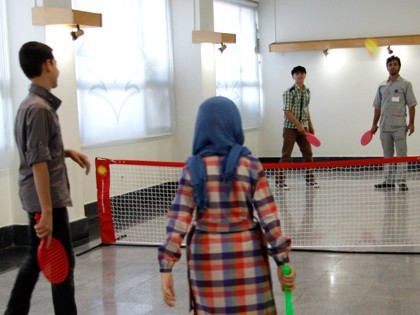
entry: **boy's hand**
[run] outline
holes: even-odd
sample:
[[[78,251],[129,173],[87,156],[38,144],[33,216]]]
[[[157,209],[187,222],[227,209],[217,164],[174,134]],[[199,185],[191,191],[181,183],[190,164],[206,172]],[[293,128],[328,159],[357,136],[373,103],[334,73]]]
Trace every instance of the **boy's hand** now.
[[[374,135],[377,131],[378,129],[378,126],[376,125],[372,125],[371,130],[371,131]]]
[[[407,131],[409,136],[414,133],[415,127],[414,129],[414,124],[409,124],[407,127]]]
[[[65,151],[66,157],[69,157],[78,164],[80,164],[78,165],[86,170],[85,172],[87,176],[88,175],[90,171],[90,163],[88,157],[84,154],[74,150],[68,149],[66,150]]]
[[[305,127],[302,127],[304,126],[300,124],[297,128],[298,131],[302,134],[306,133],[306,131]]]
[[[34,227],[37,237],[41,239],[46,238],[47,238],[47,248],[48,248],[51,242],[52,235],[53,229],[52,217],[52,213],[45,213],[47,212],[43,213],[42,214],[39,221]]]

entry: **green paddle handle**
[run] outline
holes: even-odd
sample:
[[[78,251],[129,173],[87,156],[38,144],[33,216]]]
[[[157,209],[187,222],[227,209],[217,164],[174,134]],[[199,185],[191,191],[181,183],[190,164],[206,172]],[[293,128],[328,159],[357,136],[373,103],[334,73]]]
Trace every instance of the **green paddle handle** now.
[[[293,305],[292,296],[292,292],[286,287],[284,288],[285,298],[285,314],[288,315],[294,315]],[[283,265],[282,270],[283,274],[286,275],[290,275],[291,271],[290,266],[288,265]]]

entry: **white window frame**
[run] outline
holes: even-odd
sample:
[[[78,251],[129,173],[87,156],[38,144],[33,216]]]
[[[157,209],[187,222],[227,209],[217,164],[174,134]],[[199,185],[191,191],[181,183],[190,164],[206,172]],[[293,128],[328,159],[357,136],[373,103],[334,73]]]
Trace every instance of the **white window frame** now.
[[[5,169],[9,168],[10,157],[11,137],[10,109],[11,103],[9,99],[10,76],[8,52],[8,39],[7,32],[6,1],[0,1],[0,74],[0,122],[3,126],[0,131],[0,169]]]

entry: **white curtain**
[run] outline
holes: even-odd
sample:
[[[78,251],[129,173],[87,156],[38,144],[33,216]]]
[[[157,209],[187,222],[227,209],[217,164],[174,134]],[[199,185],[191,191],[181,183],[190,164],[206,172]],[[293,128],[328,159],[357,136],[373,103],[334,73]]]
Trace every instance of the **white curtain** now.
[[[78,85],[79,117],[82,146],[94,146],[100,144],[133,140],[172,133],[174,126],[174,108],[172,58],[172,47],[168,0],[73,0],[73,8],[81,10],[102,13],[103,27],[85,29],[85,35],[76,40],[76,70]]]
[[[0,129],[0,169],[9,168],[9,140],[8,140],[11,133],[11,127],[9,123],[8,117],[10,102],[9,104],[7,94],[8,88],[8,66],[7,43],[6,20],[6,14],[5,1],[0,1],[0,123],[3,127]]]
[[[242,118],[244,129],[256,128],[260,126],[262,117],[262,98],[260,82],[260,73],[258,47],[258,32],[257,7],[255,3],[243,0],[239,1],[232,1],[214,0],[214,28],[216,32],[236,33],[236,44],[227,44],[227,48],[221,54],[219,50],[220,45],[216,45],[216,79],[217,95],[225,96],[233,100],[239,108]]]

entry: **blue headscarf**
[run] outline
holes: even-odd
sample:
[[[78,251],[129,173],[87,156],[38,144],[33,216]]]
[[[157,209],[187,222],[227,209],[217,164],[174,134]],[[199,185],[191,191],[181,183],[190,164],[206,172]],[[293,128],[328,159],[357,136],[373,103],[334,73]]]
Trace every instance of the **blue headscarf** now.
[[[226,193],[230,194],[236,174],[236,169],[239,163],[240,158],[251,153],[248,148],[243,146],[244,138],[240,114],[237,107],[229,98],[218,96],[209,99],[202,103],[198,111],[195,128],[193,144],[193,155],[189,157],[186,163],[192,177],[195,204],[201,209],[207,208],[206,179],[206,169],[202,157],[216,155],[225,157],[222,166],[222,179],[225,184]]]

